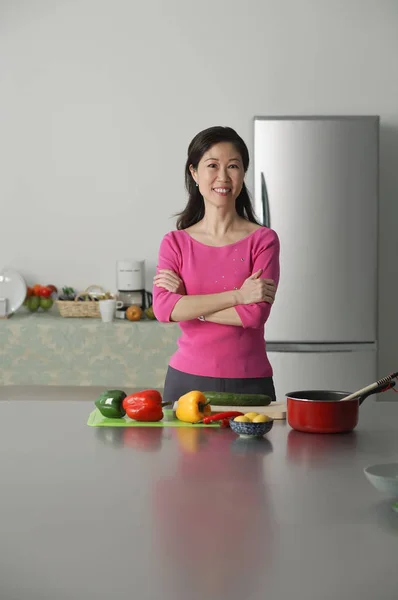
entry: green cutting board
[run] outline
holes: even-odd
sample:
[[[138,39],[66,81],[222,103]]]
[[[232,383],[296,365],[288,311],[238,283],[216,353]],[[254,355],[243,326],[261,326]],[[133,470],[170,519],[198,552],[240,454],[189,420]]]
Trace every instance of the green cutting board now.
[[[200,427],[198,428],[209,427],[218,428],[221,426],[217,423],[207,425],[203,424],[193,424],[180,421],[176,418],[172,410],[164,410],[164,420],[155,422],[140,422],[132,420],[126,416],[123,418],[117,419],[107,418],[103,416],[97,408],[90,413],[88,418],[87,425],[94,427]]]

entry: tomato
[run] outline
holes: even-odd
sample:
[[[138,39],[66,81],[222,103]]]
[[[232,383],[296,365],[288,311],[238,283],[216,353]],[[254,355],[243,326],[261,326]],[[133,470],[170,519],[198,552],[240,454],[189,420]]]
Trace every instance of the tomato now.
[[[49,288],[45,286],[41,286],[38,294],[37,295],[41,297],[48,298],[50,297],[52,292]]]
[[[57,286],[55,286],[51,284],[52,285],[47,285],[46,287],[51,290],[51,294],[53,293],[57,294],[58,292],[57,288],[55,287]]]
[[[34,295],[33,289],[31,287],[27,287],[27,289],[26,298],[31,297],[33,295]]]
[[[37,296],[41,295],[39,293],[42,286],[39,284],[35,284],[32,289],[32,295]]]

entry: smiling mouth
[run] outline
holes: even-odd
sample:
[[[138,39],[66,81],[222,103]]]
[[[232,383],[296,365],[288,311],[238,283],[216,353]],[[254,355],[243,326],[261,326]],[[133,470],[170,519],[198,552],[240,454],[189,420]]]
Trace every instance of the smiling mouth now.
[[[217,193],[219,195],[224,196],[228,195],[231,191],[231,188],[217,187],[218,188],[213,188],[213,191]]]

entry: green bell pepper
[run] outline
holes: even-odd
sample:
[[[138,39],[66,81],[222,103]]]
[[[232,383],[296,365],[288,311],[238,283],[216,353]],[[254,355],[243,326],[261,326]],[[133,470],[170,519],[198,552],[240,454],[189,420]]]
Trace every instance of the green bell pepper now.
[[[95,405],[104,417],[109,418],[121,418],[125,416],[126,412],[122,405],[123,401],[126,396],[126,393],[120,390],[106,390],[99,396],[95,402]]]

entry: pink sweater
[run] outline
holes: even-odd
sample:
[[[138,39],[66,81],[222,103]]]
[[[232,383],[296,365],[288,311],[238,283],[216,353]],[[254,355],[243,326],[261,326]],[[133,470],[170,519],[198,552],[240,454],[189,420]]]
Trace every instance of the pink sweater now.
[[[261,227],[240,241],[220,247],[208,246],[195,240],[184,230],[173,231],[165,235],[161,243],[157,269],[170,269],[177,273],[184,283],[187,295],[213,294],[240,288],[246,278],[261,268],[263,271],[261,277],[273,279],[277,286],[279,281],[279,239],[275,231],[265,227]],[[264,325],[270,315],[271,305],[267,302],[255,304],[235,306],[244,327],[217,324],[196,319],[179,322],[182,333],[178,341],[178,349],[171,358],[169,365],[178,370],[195,375],[226,378],[251,378],[272,376],[273,372],[266,353],[266,345],[264,337]],[[162,322],[169,322],[174,305],[184,296],[153,286],[153,307],[156,318]]]

